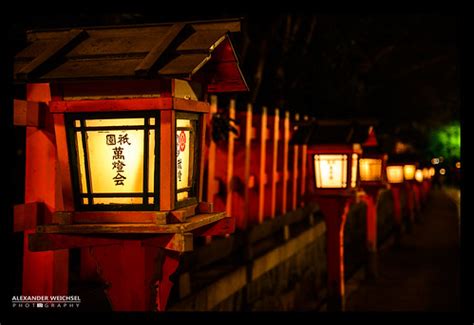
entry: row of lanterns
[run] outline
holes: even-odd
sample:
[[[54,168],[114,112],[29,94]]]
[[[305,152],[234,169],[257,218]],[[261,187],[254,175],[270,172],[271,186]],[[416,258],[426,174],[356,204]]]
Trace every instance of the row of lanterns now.
[[[350,156],[343,154],[314,154],[314,164],[316,188],[345,188],[349,186],[355,189],[357,181],[357,164],[359,164],[359,178],[361,183],[370,182],[382,182],[386,179],[389,184],[397,184],[415,180],[420,183],[426,180],[430,180],[435,174],[435,168],[431,167],[417,168],[417,165],[413,163],[401,163],[393,164],[387,163],[387,156],[384,155],[378,158],[372,157],[358,159],[359,155],[355,153]]]

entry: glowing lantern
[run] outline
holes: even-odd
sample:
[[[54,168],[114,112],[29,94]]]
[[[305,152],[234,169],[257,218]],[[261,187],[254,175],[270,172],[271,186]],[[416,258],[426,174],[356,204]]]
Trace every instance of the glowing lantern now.
[[[429,173],[432,178],[436,173],[436,171],[434,167],[430,167],[429,169]]]
[[[61,203],[54,211],[53,219],[59,224],[101,223],[121,223],[166,224],[185,221],[199,213],[210,213],[212,208],[206,202],[200,202],[204,161],[200,153],[204,150],[204,120],[210,111],[206,98],[209,93],[228,91],[234,92],[247,90],[247,86],[239,67],[236,55],[228,35],[229,31],[238,31],[240,25],[233,20],[214,22],[189,22],[151,25],[123,26],[119,28],[89,28],[69,30],[31,31],[32,45],[16,55],[15,80],[27,82],[29,98],[47,103],[42,111],[52,123],[50,132],[56,145],[59,177],[53,179],[60,182],[54,189],[62,194],[56,196]],[[81,227],[71,227],[66,230],[72,232]],[[140,45],[140,52],[129,45]],[[93,231],[100,232],[105,228],[95,227]],[[49,225],[40,230],[53,231]],[[39,53],[47,53],[39,58],[34,58]],[[105,38],[112,41],[102,43]],[[43,41],[44,33],[49,36]]]
[[[362,146],[358,143],[351,142],[352,126],[347,124],[341,126],[319,121],[306,128],[301,130],[307,145],[307,162],[311,172],[311,182],[306,193],[308,199],[317,201],[324,216],[327,228],[327,248],[328,256],[335,257],[327,261],[328,284],[329,290],[328,294],[332,307],[336,309],[343,305],[344,295],[344,279],[341,273],[344,257],[341,247],[344,243],[344,229],[343,225],[351,204],[355,201],[359,183],[359,167],[358,160],[362,153]]]
[[[120,116],[120,114],[95,116],[91,114],[86,115],[74,115],[69,117],[67,125],[71,128],[68,139],[71,147],[71,162],[75,188],[75,200],[79,210],[133,209],[131,208],[152,209],[159,206],[158,193],[155,189],[155,170],[157,170],[155,155],[155,146],[156,138],[159,133],[158,127],[159,115],[153,114],[131,117]]]
[[[410,181],[414,179],[415,177],[416,169],[416,165],[412,164],[405,164],[403,167],[403,171],[405,180]]]
[[[423,183],[424,176],[423,178],[423,173],[421,169],[417,169],[415,173],[415,179],[416,181],[421,183],[422,181]]]
[[[424,179],[430,179],[431,176],[430,173],[429,169],[425,167],[425,168],[422,169],[423,180]]]
[[[160,117],[157,113],[135,114],[133,118],[126,114],[114,113],[113,115],[75,114],[68,118],[68,125],[73,131],[69,133],[68,141],[71,147],[71,160],[75,191],[75,201],[79,210],[130,210],[134,209],[153,210],[159,209],[159,159],[156,159],[156,145],[159,141],[160,130],[159,125]],[[176,159],[176,202],[175,207],[183,206],[187,203],[197,203],[196,192],[197,158],[199,150],[198,135],[199,114],[183,113],[178,112],[175,123],[176,131],[176,155],[170,154]]]
[[[363,158],[361,159],[360,160],[360,168],[359,166],[360,177],[361,181],[382,181],[382,159],[370,158]]]
[[[352,155],[346,154],[316,154],[313,156],[314,164],[316,189],[336,189],[355,188],[357,184],[357,170],[358,154],[354,153]]]
[[[403,166],[399,165],[394,165],[392,166],[387,166],[386,170],[387,178],[388,182],[391,184],[403,183],[404,179],[404,170]]]

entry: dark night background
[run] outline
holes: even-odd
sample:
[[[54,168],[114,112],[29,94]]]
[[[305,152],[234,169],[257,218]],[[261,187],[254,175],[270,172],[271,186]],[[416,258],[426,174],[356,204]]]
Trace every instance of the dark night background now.
[[[10,54],[14,54],[26,46],[26,29],[125,24],[154,23],[177,21],[243,17],[242,34],[233,36],[243,72],[250,88],[250,93],[237,95],[238,106],[243,107],[248,102],[253,102],[258,107],[265,105],[270,108],[276,107],[324,119],[332,118],[337,119],[370,118],[379,121],[378,135],[388,152],[393,151],[395,142],[399,140],[410,144],[426,159],[430,159],[432,154],[428,149],[429,136],[432,131],[452,121],[460,123],[461,115],[459,25],[460,16],[437,14],[370,14],[366,15],[281,13],[268,14],[225,11],[217,14],[201,12],[190,14],[171,13],[167,10],[133,11],[104,14],[78,10],[64,14],[16,14],[9,18],[8,38]],[[20,128],[9,128],[15,135],[15,148],[21,147],[23,141],[19,135],[25,131]],[[24,190],[16,187],[14,202],[20,204]],[[24,160],[23,151],[15,149],[16,156],[15,165]],[[23,171],[16,168],[15,183],[23,177]],[[22,96],[22,88],[12,90],[15,96]]]
[[[395,141],[400,140],[411,145],[428,160],[433,153],[427,150],[430,132],[451,121],[460,121],[459,53],[457,39],[458,16],[437,14],[370,14],[365,15],[331,14],[272,13],[268,14],[236,12],[177,14],[154,10],[149,12],[95,13],[90,12],[25,16],[15,17],[9,31],[9,37],[16,52],[25,46],[25,33],[27,29],[146,23],[240,17],[244,18],[241,34],[233,36],[240,59],[240,63],[250,89],[249,94],[238,94],[238,103],[242,108],[249,101],[261,106],[276,107],[320,118],[332,118],[341,119],[364,118],[376,119],[379,123],[379,136],[388,152],[392,151]]]

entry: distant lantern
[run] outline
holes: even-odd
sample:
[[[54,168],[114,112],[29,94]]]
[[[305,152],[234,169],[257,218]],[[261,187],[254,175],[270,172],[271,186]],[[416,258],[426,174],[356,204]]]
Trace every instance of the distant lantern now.
[[[307,164],[311,174],[309,186],[305,194],[307,200],[317,202],[325,220],[327,234],[327,252],[332,258],[327,260],[328,280],[328,301],[331,301],[331,308],[336,309],[343,305],[344,295],[344,277],[340,271],[343,266],[344,254],[340,247],[344,245],[344,225],[350,206],[357,201],[357,194],[360,190],[359,185],[359,159],[362,153],[362,147],[358,138],[353,138],[354,130],[353,125],[347,123],[335,124],[330,121],[317,121],[299,128],[293,137],[293,142],[302,141],[307,145]]]
[[[431,176],[430,173],[429,169],[425,167],[425,168],[422,169],[422,172],[423,178],[427,180],[428,178],[429,180]]]
[[[431,177],[435,176],[436,172],[435,168],[434,167],[430,167],[429,169],[429,173]]]
[[[381,181],[382,179],[382,159],[370,158],[363,158],[361,159],[360,160],[360,166],[359,170],[360,174],[360,180],[363,181]]]
[[[423,182],[424,176],[423,178],[423,173],[421,169],[417,169],[415,173],[415,180],[419,182]]]
[[[405,180],[410,181],[414,179],[415,177],[416,169],[416,165],[412,164],[405,164],[403,167],[403,171]]]
[[[340,189],[349,188],[355,188],[357,184],[357,172],[358,154],[355,153],[351,154],[316,154],[313,156],[315,173],[315,178],[316,188]]]
[[[392,184],[403,183],[404,179],[404,170],[403,166],[399,165],[394,165],[392,166],[387,166],[386,170],[387,178],[388,182]]]

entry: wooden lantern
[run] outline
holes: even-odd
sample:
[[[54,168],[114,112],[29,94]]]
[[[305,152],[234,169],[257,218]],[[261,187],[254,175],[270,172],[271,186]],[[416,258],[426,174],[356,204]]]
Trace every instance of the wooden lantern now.
[[[169,277],[179,265],[179,253],[192,250],[194,236],[224,235],[234,231],[234,220],[223,212],[214,212],[211,203],[201,202],[203,183],[203,154],[205,142],[205,122],[209,110],[208,93],[248,91],[228,33],[240,32],[240,19],[228,20],[32,31],[28,33],[29,45],[15,56],[15,82],[26,84],[26,100],[15,100],[15,125],[27,126],[26,154],[25,204],[15,207],[15,230],[25,232],[23,293],[34,294],[67,293],[68,261],[68,248],[81,248],[81,273],[87,274],[100,267],[112,288],[108,294],[114,310],[147,310],[154,305],[159,311],[165,308],[171,284]],[[155,305],[151,303],[152,295],[148,284],[158,280]],[[135,274],[129,281],[123,281],[124,274]],[[96,254],[96,262],[90,263],[92,249]]]
[[[293,141],[307,145],[307,169],[310,176],[306,192],[306,199],[316,201],[324,215],[327,228],[328,284],[328,309],[335,310],[343,310],[345,298],[344,287],[344,253],[343,249],[344,243],[344,225],[351,205],[355,202],[359,188],[359,159],[362,153],[362,148],[361,144],[367,136],[366,130],[360,138],[357,126],[351,121],[328,121],[316,121],[300,127],[298,131],[293,137]]]
[[[421,169],[417,169],[415,173],[415,180],[420,183],[423,182],[424,178],[423,173]]]
[[[404,179],[408,181],[413,181],[415,178],[416,169],[416,165],[414,164],[405,164],[403,167],[403,169]]]
[[[425,167],[422,170],[422,175],[424,180],[427,180],[431,178],[431,177],[430,173],[429,168]]]
[[[399,184],[404,182],[404,170],[402,165],[388,165],[386,169],[386,171],[387,181],[391,184]]]

